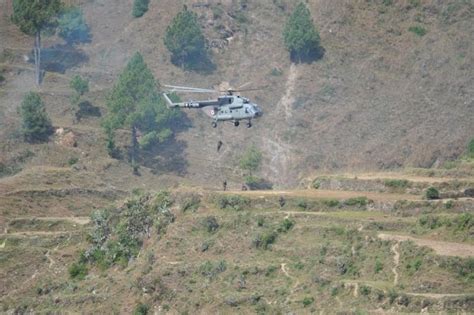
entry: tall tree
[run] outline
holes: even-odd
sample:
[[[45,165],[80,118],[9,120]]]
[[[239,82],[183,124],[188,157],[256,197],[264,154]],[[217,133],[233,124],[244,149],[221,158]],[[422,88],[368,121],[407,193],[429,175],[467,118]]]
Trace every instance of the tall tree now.
[[[167,28],[164,40],[164,44],[172,54],[172,62],[177,65],[193,68],[200,62],[208,60],[207,52],[205,46],[205,38],[198,22],[197,15],[193,12],[189,11],[186,7],[174,18],[172,22]]]
[[[116,128],[129,128],[131,132],[131,139],[130,160],[135,172],[139,169],[137,161],[139,147],[146,148],[153,144],[164,141],[172,135],[171,125],[173,120],[178,117],[179,113],[178,111],[168,109],[158,92],[159,85],[156,81],[152,73],[145,63],[141,54],[136,53],[131,59],[119,77],[119,78],[107,100],[108,113],[104,122],[104,126],[107,136],[107,146],[110,154],[116,151],[114,136]]]
[[[312,20],[310,11],[302,1],[296,7],[292,14],[289,18],[285,26],[283,34],[285,44],[290,54],[292,60],[301,61],[305,59],[316,58],[320,50],[320,37]]]
[[[31,142],[45,141],[53,130],[50,120],[45,110],[44,104],[38,94],[34,92],[29,92],[25,96],[19,109],[20,114],[22,118],[22,127],[21,131],[26,141]]]
[[[24,33],[31,36],[35,36],[34,51],[36,80],[36,84],[40,86],[41,80],[41,32],[49,28],[54,27],[56,23],[55,19],[61,8],[61,4],[60,0],[13,0],[13,11],[12,20],[20,29]]]

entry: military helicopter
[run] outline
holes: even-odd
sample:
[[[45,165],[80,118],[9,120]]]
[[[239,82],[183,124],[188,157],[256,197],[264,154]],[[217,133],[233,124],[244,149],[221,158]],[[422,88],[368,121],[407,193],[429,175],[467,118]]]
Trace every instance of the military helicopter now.
[[[239,126],[242,120],[247,121],[247,128],[252,127],[252,120],[262,116],[263,112],[257,104],[253,103],[247,98],[236,95],[233,94],[237,92],[256,90],[260,90],[262,88],[242,89],[229,89],[222,91],[189,87],[169,85],[163,85],[170,90],[162,94],[164,97],[170,108],[203,108],[206,114],[213,119],[211,127],[216,128],[219,121],[232,121],[235,127]],[[195,101],[191,100],[187,102],[176,103],[171,100],[167,94],[174,93],[225,93],[215,100]]]

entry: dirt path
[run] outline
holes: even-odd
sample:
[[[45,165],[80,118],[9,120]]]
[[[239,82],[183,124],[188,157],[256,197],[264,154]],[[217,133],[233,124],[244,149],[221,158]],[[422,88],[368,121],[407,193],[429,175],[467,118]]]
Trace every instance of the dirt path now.
[[[393,258],[394,264],[394,268],[393,266],[392,271],[394,274],[394,278],[393,285],[395,286],[399,285],[398,284],[399,275],[397,270],[399,266],[400,255],[399,250],[399,242],[396,242],[391,248],[391,250],[394,254]]]
[[[25,220],[31,220],[50,221],[64,221],[76,224],[83,225],[90,223],[90,218],[88,217],[16,217],[12,219],[12,221]]]
[[[381,233],[377,236],[383,240],[389,240],[401,242],[402,241],[412,241],[419,246],[425,246],[430,248],[434,250],[438,255],[447,256],[457,256],[466,258],[469,257],[474,257],[474,245],[470,245],[461,243],[438,241],[416,238],[409,236],[404,235],[388,234]]]
[[[392,179],[404,179],[413,182],[430,183],[434,183],[449,182],[458,179],[453,177],[432,177],[415,175],[393,172],[381,172],[377,173],[364,173],[360,174],[356,173],[352,174],[342,174],[341,176],[349,178],[353,178],[357,177],[357,179],[364,180],[369,180]],[[465,179],[467,178],[462,178],[461,180],[473,181],[471,178]]]
[[[409,200],[413,201],[417,200],[421,200],[421,196],[419,196],[408,194],[398,194],[386,193],[366,192],[341,191],[325,190],[315,190],[306,189],[302,190],[286,190],[278,191],[274,190],[262,191],[229,191],[225,193],[228,193],[236,194],[244,196],[257,196],[261,197],[270,196],[304,197],[318,199],[346,199],[365,196],[369,199],[376,201],[388,201]]]

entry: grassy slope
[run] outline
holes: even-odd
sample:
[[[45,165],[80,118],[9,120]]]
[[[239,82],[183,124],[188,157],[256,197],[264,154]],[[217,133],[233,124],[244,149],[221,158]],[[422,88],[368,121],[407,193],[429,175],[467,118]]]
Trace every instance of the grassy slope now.
[[[376,237],[380,231],[406,234],[416,226],[416,217],[402,218],[384,212],[359,210],[349,207],[334,210],[321,205],[310,212],[300,211],[299,200],[289,197],[283,209],[276,206],[278,199],[274,197],[256,198],[240,211],[219,209],[212,194],[201,195],[201,204],[197,210],[183,213],[180,209],[190,194],[175,193],[174,212],[177,218],[160,238],[153,229],[150,238],[146,238],[138,258],[124,268],[114,266],[104,271],[93,267],[84,281],[71,280],[66,269],[77,258],[79,249],[87,247],[86,235],[92,227],[51,219],[50,225],[57,235],[40,235],[47,221],[17,220],[11,223],[12,230],[33,230],[31,235],[3,235],[4,246],[2,253],[3,310],[27,308],[38,311],[64,310],[85,312],[95,310],[129,312],[140,302],[145,303],[155,310],[161,309],[176,312],[204,313],[215,312],[308,312],[316,310],[337,310],[368,311],[378,309],[418,312],[427,306],[429,311],[450,310],[469,310],[472,306],[473,282],[453,269],[458,263],[454,259],[437,255],[428,248],[421,248],[409,242],[393,242],[380,240]],[[280,227],[285,218],[294,222],[294,226],[286,232],[279,232],[274,244],[267,250],[257,249],[252,245],[257,235]],[[216,232],[208,232],[203,222],[208,216],[214,216],[220,226]],[[437,233],[449,238],[449,233],[441,229]],[[66,226],[70,232],[63,235]],[[226,266],[218,271],[219,264]]]

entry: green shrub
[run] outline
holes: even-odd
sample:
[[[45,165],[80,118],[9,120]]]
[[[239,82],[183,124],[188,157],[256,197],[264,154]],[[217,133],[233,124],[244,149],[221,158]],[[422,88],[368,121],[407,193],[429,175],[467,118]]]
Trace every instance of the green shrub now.
[[[280,233],[285,233],[291,229],[294,225],[295,223],[296,222],[287,218],[285,218],[284,221],[281,222],[277,230]]]
[[[269,249],[272,244],[276,241],[278,235],[276,231],[272,230],[269,230],[261,234],[258,234],[253,241],[253,245],[257,248],[266,249],[264,250]]]
[[[425,195],[426,199],[431,200],[435,199],[439,199],[439,191],[434,187],[430,187],[426,190]]]
[[[150,307],[149,305],[141,303],[139,303],[135,308],[133,312],[133,315],[147,315],[149,313]]]
[[[368,296],[371,292],[371,288],[367,286],[363,285],[362,285],[360,289],[361,294],[365,296]]]
[[[301,209],[302,210],[307,210],[309,206],[308,203],[309,202],[305,199],[301,198],[296,201],[296,203],[297,207]]]
[[[183,212],[190,211],[195,211],[200,207],[201,201],[200,197],[196,195],[189,196],[191,197],[185,199],[181,207],[181,211]]]
[[[257,226],[259,227],[263,227],[265,222],[265,220],[263,216],[258,216],[257,219]]]
[[[314,300],[314,298],[312,297],[305,297],[302,301],[303,306],[306,307],[312,304],[313,304]]]
[[[348,206],[354,206],[363,207],[368,205],[369,201],[367,198],[368,197],[353,197],[355,198],[351,198],[344,201],[344,204]]]
[[[339,200],[335,199],[327,199],[322,201],[325,206],[332,207],[338,207],[340,204]]]
[[[375,262],[374,270],[376,272],[374,273],[378,273],[383,270],[383,263],[377,258]]]
[[[411,26],[413,27],[409,27],[408,31],[409,31],[417,35],[418,36],[422,37],[422,36],[426,35],[427,31],[426,29],[421,26]]]
[[[467,153],[470,158],[474,158],[474,137],[473,140],[472,138],[468,144],[467,151]]]
[[[410,182],[408,180],[394,179],[387,179],[384,181],[384,185],[387,187],[394,188],[405,188],[409,187]]]
[[[80,263],[74,263],[70,266],[68,270],[70,277],[74,279],[83,280],[88,273],[88,270],[86,264],[84,263],[78,262]]]
[[[214,233],[219,227],[219,225],[216,218],[213,216],[209,216],[205,218],[202,223],[204,227],[205,227],[208,233]]]
[[[71,157],[68,161],[68,165],[71,166],[76,164],[79,160],[79,158],[75,157]]]
[[[219,274],[226,271],[227,267],[227,264],[225,260],[220,260],[220,261],[213,263],[209,261],[207,261],[200,265],[199,269],[198,270],[200,274],[210,279],[214,279]]]
[[[319,189],[321,186],[321,181],[319,179],[315,179],[312,183],[312,188],[317,189]]]
[[[22,103],[19,110],[22,120],[22,127],[21,132],[27,142],[38,142],[47,140],[52,133],[53,129],[51,122],[45,109],[45,107],[38,93],[33,92],[29,92],[23,99]]]
[[[148,11],[149,1],[150,0],[134,0],[132,12],[133,17],[137,18],[142,16]]]
[[[275,76],[280,76],[284,73],[283,72],[281,69],[277,68],[273,68],[270,73],[270,75]]]
[[[471,231],[474,226],[474,215],[470,213],[463,213],[453,219],[453,224],[455,228],[455,231]]]
[[[216,201],[217,205],[220,209],[228,209],[238,211],[240,211],[246,208],[250,205],[250,200],[247,198],[241,196],[235,195],[230,196],[226,195],[222,195],[222,196],[217,197]]]

